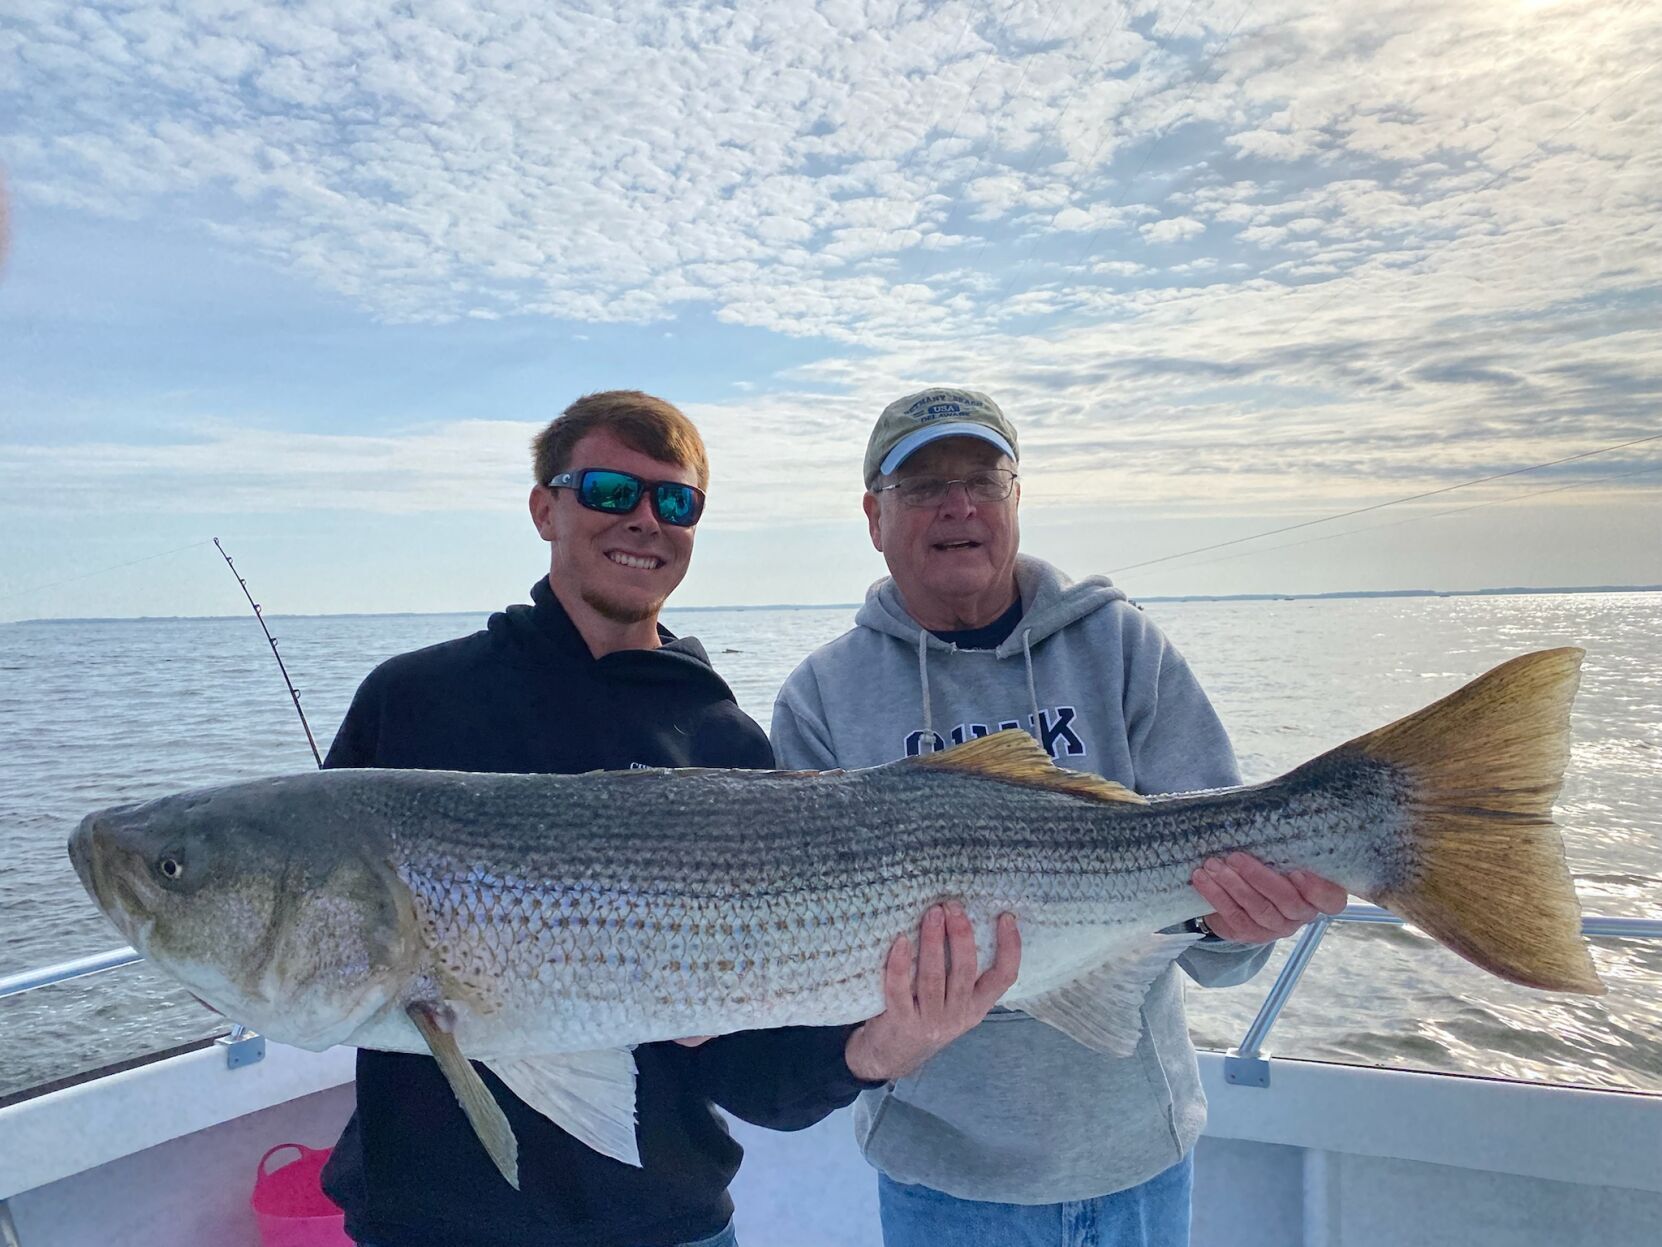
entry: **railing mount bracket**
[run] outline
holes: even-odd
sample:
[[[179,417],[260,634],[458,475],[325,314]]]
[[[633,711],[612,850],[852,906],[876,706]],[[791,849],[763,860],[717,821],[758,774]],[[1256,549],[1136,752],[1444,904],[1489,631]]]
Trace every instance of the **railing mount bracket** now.
[[[266,1040],[259,1033],[237,1026],[230,1034],[216,1038],[215,1043],[224,1049],[226,1054],[226,1068],[234,1070],[262,1061],[266,1052]]]

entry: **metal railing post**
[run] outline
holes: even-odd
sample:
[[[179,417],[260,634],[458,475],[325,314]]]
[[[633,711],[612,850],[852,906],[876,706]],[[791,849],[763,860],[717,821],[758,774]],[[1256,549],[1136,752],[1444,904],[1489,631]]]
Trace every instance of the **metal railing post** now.
[[[1303,930],[1285,964],[1238,1047],[1225,1055],[1224,1072],[1226,1081],[1235,1085],[1267,1087],[1270,1081],[1269,1063],[1259,1055],[1263,1043],[1297,984],[1332,920],[1328,915],[1322,915]]]

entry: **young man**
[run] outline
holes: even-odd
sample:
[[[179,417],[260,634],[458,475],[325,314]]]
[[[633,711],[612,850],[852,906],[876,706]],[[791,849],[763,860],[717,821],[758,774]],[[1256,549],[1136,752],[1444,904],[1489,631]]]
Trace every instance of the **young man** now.
[[[480,633],[390,659],[362,682],[325,765],[562,773],[634,767],[770,767],[773,758],[765,734],[742,713],[696,639],[677,639],[658,624],[658,611],[687,571],[708,477],[705,449],[692,424],[671,404],[638,392],[609,392],[582,397],[537,437],[530,516],[551,549],[550,572],[531,588],[532,602],[497,613]],[[357,1108],[324,1172],[325,1189],[346,1211],[349,1234],[376,1247],[656,1247],[732,1244],[728,1187],[742,1156],[711,1103],[758,1124],[787,1129],[806,1127],[869,1087],[903,1071],[976,1022],[1015,976],[1013,953],[966,991],[913,992],[908,949],[904,990],[897,981],[884,1015],[858,1027],[792,1028],[636,1047],[639,1168],[603,1157],[521,1102],[486,1067],[477,1067],[513,1126],[519,1145],[520,1191],[506,1185],[476,1138],[437,1064],[429,1057],[365,1050],[357,1055]],[[944,962],[943,937],[925,928],[918,970]]]
[[[1074,584],[1047,563],[1019,553],[1018,434],[993,401],[979,392],[939,388],[901,398],[884,410],[868,440],[864,504],[870,535],[892,574],[871,589],[853,630],[815,652],[789,677],[774,706],[773,739],[780,765],[792,768],[864,767],[946,747],[1002,728],[1024,727],[1066,768],[1095,772],[1142,793],[1181,792],[1240,783],[1230,741],[1188,666],[1156,627],[1102,576]],[[889,1247],[958,1242],[1091,1247],[1177,1247],[1188,1242],[1191,1150],[1203,1126],[1205,1107],[1174,968],[1155,980],[1143,1007],[1144,1032],[1133,1057],[1109,1058],[1018,1012],[1001,1010],[931,1059],[919,1074],[862,1094],[855,1112],[857,1138],[879,1176],[884,1237]],[[1286,878],[1239,853],[1196,872],[1193,883],[1214,910],[1196,927],[1203,936],[1177,963],[1201,985],[1238,984],[1262,967],[1271,941],[1344,904],[1343,889],[1302,871]]]

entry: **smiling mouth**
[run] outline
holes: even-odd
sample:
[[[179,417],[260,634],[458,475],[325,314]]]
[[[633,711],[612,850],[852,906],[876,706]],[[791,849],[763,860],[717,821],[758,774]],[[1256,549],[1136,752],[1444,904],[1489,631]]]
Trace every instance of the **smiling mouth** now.
[[[934,544],[934,549],[949,552],[954,551],[979,549],[982,543],[969,539],[956,541],[940,542]]]
[[[605,556],[611,561],[619,565],[640,570],[655,570],[663,566],[664,560],[650,556],[640,556],[628,554],[621,551],[608,551]]]

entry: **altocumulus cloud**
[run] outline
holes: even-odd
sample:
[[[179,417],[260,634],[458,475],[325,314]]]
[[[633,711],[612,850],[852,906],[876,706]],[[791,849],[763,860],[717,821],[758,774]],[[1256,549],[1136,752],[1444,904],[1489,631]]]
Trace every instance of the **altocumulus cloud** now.
[[[15,119],[0,148],[21,201],[79,215],[184,219],[391,322],[543,316],[579,323],[655,324],[687,311],[822,344],[821,360],[779,377],[703,413],[742,461],[833,464],[885,399],[927,381],[965,379],[995,392],[1030,423],[1034,461],[1158,503],[1205,505],[1224,479],[1241,500],[1346,498],[1375,480],[1457,475],[1491,461],[1498,438],[1518,457],[1619,439],[1653,419],[1662,359],[1662,111],[1653,75],[1662,11],[1648,3],[1523,6],[1512,0],[1052,4],[641,4],[598,13],[519,0],[387,6],[352,0],[103,5],[30,0],[0,30],[0,109]],[[505,430],[478,424],[357,442],[349,435],[262,449],[228,426],[207,426],[142,468],[158,485],[271,449],[270,479],[237,478],[279,503],[294,481],[328,481],[351,506],[440,508],[510,468],[454,452]],[[414,458],[403,483],[355,483],[350,470],[399,444]],[[13,447],[0,467],[25,487],[55,470],[45,457]],[[79,466],[132,460],[114,438],[76,449]],[[768,416],[806,406],[825,414],[818,423]],[[797,487],[829,496],[845,487],[827,477]]]

